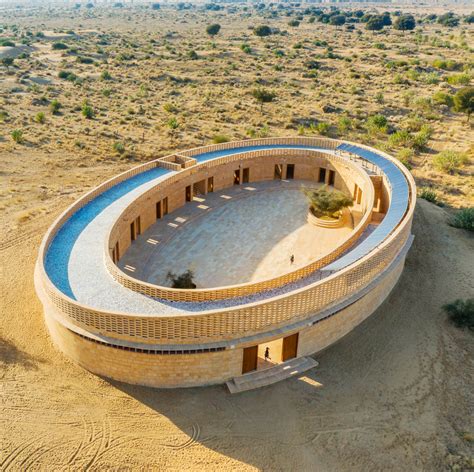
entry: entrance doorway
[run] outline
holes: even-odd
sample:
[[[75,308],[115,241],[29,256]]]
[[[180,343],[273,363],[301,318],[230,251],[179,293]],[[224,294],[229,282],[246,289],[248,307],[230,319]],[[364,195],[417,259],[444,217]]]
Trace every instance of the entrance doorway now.
[[[329,176],[328,183],[330,186],[334,186],[335,180],[335,171],[331,170],[329,170]]]
[[[291,180],[289,179],[294,179],[294,175],[295,165],[293,164],[288,164],[286,170],[286,179]]]
[[[166,216],[168,213],[168,197],[165,197],[162,202],[162,212],[163,216]]]
[[[240,169],[238,169],[234,171],[234,185],[240,185]]]
[[[297,356],[298,342],[298,333],[283,338],[282,355],[282,359],[281,357],[282,363]]]
[[[282,165],[280,164],[276,164],[274,168],[274,179],[282,179]]]
[[[213,192],[214,188],[214,184],[213,177],[209,177],[207,183],[207,191],[208,193]]]
[[[323,184],[325,183],[326,175],[326,169],[324,168],[320,168],[319,171],[319,177],[318,182]]]
[[[185,198],[186,202],[191,202],[192,200],[192,188],[189,184],[189,186],[186,186],[185,193]]]
[[[160,219],[162,216],[162,202],[160,201],[159,200],[156,204],[156,219]]]
[[[244,168],[243,171],[243,183],[249,183],[249,168]]]
[[[249,347],[243,349],[242,374],[248,373],[257,369],[258,349],[258,345]]]

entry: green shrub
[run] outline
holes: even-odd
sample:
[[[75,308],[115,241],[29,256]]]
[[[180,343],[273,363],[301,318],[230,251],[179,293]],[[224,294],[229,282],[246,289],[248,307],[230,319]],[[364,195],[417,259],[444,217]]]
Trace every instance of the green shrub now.
[[[434,204],[438,204],[439,202],[437,195],[435,191],[428,187],[420,187],[418,196],[423,199],[428,201],[429,202]]]
[[[60,102],[56,99],[53,99],[50,104],[50,110],[52,114],[57,114],[62,106]]]
[[[16,129],[11,132],[11,136],[14,142],[18,143],[19,144],[23,143],[23,131],[19,129]]]
[[[470,75],[466,73],[461,73],[463,74],[457,74],[447,77],[447,82],[452,85],[467,85],[470,83],[471,77]]]
[[[220,25],[216,23],[217,24],[212,24],[206,27],[206,33],[212,37],[218,34],[221,28],[221,26]]]
[[[2,66],[3,65],[7,67],[7,68],[14,64],[14,58],[10,57],[5,57],[1,59]]]
[[[388,141],[391,146],[411,146],[412,140],[412,135],[406,130],[398,130],[389,136]]]
[[[407,14],[405,15],[401,15],[395,20],[394,25],[394,29],[405,31],[406,30],[412,30],[414,29],[416,25],[416,21],[413,15]]]
[[[448,223],[452,226],[457,228],[464,229],[470,231],[474,231],[474,207],[469,207],[460,210],[450,219]]]
[[[105,81],[112,80],[112,77],[110,73],[106,70],[104,70],[101,74],[100,78]]]
[[[56,42],[52,44],[52,49],[55,50],[65,50],[69,48],[65,43],[60,42]]]
[[[462,65],[453,60],[437,59],[432,62],[434,67],[440,69],[450,71],[452,71],[460,69]]]
[[[414,152],[412,149],[408,148],[403,148],[405,149],[400,149],[397,154],[397,157],[402,164],[410,170],[412,167],[411,159],[414,157]]]
[[[462,166],[468,162],[466,154],[459,152],[447,150],[441,152],[434,156],[433,160],[433,164],[436,169],[448,173],[453,173],[459,169]]]
[[[432,97],[432,101],[437,104],[440,105],[445,105],[451,108],[454,104],[453,96],[447,93],[441,91],[437,91]]]
[[[378,114],[369,117],[366,122],[365,126],[369,134],[374,134],[383,133],[385,134],[388,130],[388,121],[386,117],[380,114]]]
[[[338,133],[343,134],[350,130],[352,127],[352,122],[350,118],[343,116],[339,118],[337,125]]]
[[[268,36],[272,34],[272,31],[270,27],[266,25],[260,25],[255,28],[254,31],[255,34],[260,37]]]
[[[93,59],[89,57],[77,56],[76,58],[76,62],[83,64],[92,64],[94,63]]]
[[[465,300],[458,299],[453,302],[443,305],[443,309],[448,316],[450,320],[456,327],[461,328],[467,328],[472,331],[474,331],[474,298],[470,298]]]
[[[113,145],[113,150],[119,154],[123,154],[125,151],[125,147],[123,143],[121,142],[115,142]]]
[[[328,135],[330,129],[330,125],[327,123],[323,122],[319,122],[316,127],[317,130],[319,134],[324,135]]]
[[[300,24],[301,23],[297,20],[293,19],[288,22],[288,25],[291,27],[298,27]]]
[[[214,144],[216,144],[228,142],[230,141],[230,139],[229,137],[225,135],[219,134],[220,135],[215,135],[212,140]]]
[[[474,111],[474,87],[465,87],[456,92],[453,98],[455,111],[467,113],[467,120],[469,121],[471,115]]]
[[[167,120],[167,126],[172,130],[176,130],[178,127],[179,129],[179,124],[176,118],[175,117],[171,117],[171,118]]]
[[[275,99],[276,95],[274,92],[267,90],[263,88],[257,88],[252,91],[252,96],[259,102],[261,106],[261,110],[263,110],[263,104],[271,102]]]
[[[45,116],[44,112],[38,112],[35,116],[34,121],[41,124],[45,122]]]
[[[199,57],[195,50],[192,50],[187,53],[188,57],[192,60],[197,60]]]
[[[245,43],[240,46],[240,47],[243,52],[247,54],[251,54],[252,50],[250,46],[247,44]]]
[[[84,101],[81,108],[82,115],[87,119],[91,119],[93,118],[95,114],[93,108],[86,102],[88,101]]]

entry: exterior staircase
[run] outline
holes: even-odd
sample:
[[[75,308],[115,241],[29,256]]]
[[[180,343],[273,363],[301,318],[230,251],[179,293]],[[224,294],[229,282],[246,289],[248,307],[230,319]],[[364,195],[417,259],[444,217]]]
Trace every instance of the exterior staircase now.
[[[229,390],[232,394],[250,390],[273,384],[285,379],[296,376],[306,371],[319,365],[317,361],[309,357],[299,357],[287,361],[266,369],[258,370],[234,378],[226,383]]]

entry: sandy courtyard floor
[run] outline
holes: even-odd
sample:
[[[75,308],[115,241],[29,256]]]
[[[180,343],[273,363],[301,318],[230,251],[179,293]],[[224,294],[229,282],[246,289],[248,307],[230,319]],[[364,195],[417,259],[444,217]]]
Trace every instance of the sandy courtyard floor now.
[[[45,470],[153,470],[378,471],[448,471],[454,455],[472,455],[472,443],[465,440],[465,431],[472,434],[473,374],[473,335],[451,327],[441,309],[441,305],[459,297],[465,298],[473,292],[474,266],[466,255],[474,253],[474,240],[468,234],[445,225],[445,211],[423,201],[418,204],[414,226],[415,241],[401,279],[388,300],[365,322],[340,342],[317,356],[320,366],[302,378],[289,380],[268,388],[233,396],[222,387],[162,391],[122,384],[96,377],[70,362],[53,348],[44,326],[41,308],[33,289],[33,267],[42,230],[0,253],[2,285],[0,443],[0,471]]]
[[[334,230],[317,227],[307,223],[308,203],[300,188],[303,182],[277,183],[270,181],[226,190],[202,196],[154,224],[135,243],[133,249],[124,254],[120,262],[121,267],[132,266],[137,270],[132,274],[143,280],[160,285],[170,285],[166,278],[168,270],[178,274],[190,269],[194,272],[196,285],[200,288],[230,285],[269,279],[306,265],[333,250],[351,234],[352,228],[348,226]],[[147,242],[150,238],[161,243],[154,245]],[[294,264],[290,263],[291,254],[295,257]],[[168,236],[168,240],[163,242],[164,234]]]

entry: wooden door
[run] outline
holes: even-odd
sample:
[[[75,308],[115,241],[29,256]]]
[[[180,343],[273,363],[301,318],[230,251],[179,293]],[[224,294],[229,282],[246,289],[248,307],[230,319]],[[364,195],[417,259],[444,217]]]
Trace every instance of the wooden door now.
[[[298,340],[298,336],[299,332],[294,334],[283,338],[282,354],[282,361],[284,362],[297,356]]]
[[[252,347],[244,348],[243,351],[242,374],[256,370],[257,368],[258,346],[250,346]]]
[[[335,182],[335,171],[331,170],[329,172],[329,182],[328,182],[330,186],[333,186]]]
[[[165,197],[163,200],[163,212],[162,210],[163,216],[164,216],[168,214],[168,197]]]
[[[244,168],[243,171],[243,183],[249,183],[249,168]]]
[[[187,186],[185,192],[185,198],[186,202],[191,202],[192,198],[192,195],[191,186]]]

